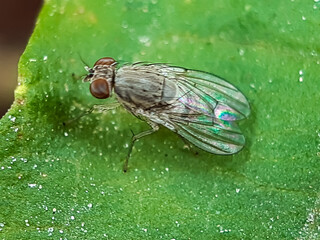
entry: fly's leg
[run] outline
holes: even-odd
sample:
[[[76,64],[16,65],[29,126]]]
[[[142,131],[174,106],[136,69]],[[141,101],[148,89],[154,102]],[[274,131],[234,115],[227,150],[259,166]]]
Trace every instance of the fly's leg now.
[[[100,104],[99,104],[92,105],[94,106],[90,108],[92,109],[91,112],[96,110],[99,111],[107,111],[112,110],[120,106],[120,103],[118,102],[112,102],[114,103],[109,103],[104,105]]]
[[[69,121],[63,122],[64,127],[65,126],[68,125],[75,121],[77,121],[84,116],[85,116],[97,110],[98,111],[108,111],[117,108],[121,104],[117,102],[114,103],[110,103],[107,105],[101,105],[97,104],[93,105],[90,109],[84,112],[75,118],[73,119],[67,120]]]
[[[193,148],[193,145],[191,143],[181,136],[180,137],[184,143],[185,145],[184,147],[188,149],[190,151],[196,155],[197,155],[199,154],[197,150]]]
[[[159,130],[159,126],[156,124],[152,122],[147,122],[151,127],[151,129],[145,131],[137,134],[134,134],[132,131],[133,137],[132,135],[131,141],[129,146],[129,150],[123,167],[123,171],[126,172],[127,172],[128,168],[128,162],[131,155],[132,149],[135,142],[137,140],[141,138],[151,134]]]

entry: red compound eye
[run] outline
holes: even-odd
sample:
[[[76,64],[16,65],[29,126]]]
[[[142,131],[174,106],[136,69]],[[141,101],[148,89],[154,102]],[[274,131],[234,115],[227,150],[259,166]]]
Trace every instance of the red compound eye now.
[[[94,64],[94,66],[101,65],[107,65],[109,66],[115,63],[115,60],[113,58],[109,57],[105,57],[100,59]]]
[[[100,78],[95,80],[90,84],[90,91],[93,96],[99,99],[104,99],[109,97],[110,96],[109,91],[109,85],[106,79]]]

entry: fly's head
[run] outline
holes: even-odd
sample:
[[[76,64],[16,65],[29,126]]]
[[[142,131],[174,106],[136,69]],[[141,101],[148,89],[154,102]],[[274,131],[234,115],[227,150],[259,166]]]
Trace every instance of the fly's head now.
[[[117,63],[113,58],[107,57],[105,57],[100,59],[94,64],[93,68],[85,67],[88,72],[87,76],[85,77],[83,81],[86,82],[90,82],[90,91],[93,96],[99,99],[103,99],[108,98],[111,96],[112,90],[114,86],[115,68],[115,67]]]

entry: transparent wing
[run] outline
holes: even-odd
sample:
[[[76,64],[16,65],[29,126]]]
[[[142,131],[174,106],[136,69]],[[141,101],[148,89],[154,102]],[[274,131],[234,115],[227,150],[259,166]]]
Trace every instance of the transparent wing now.
[[[245,139],[234,122],[223,121],[216,119],[214,123],[211,126],[193,123],[187,123],[189,124],[181,123],[176,123],[177,127],[177,133],[195,145],[202,149],[212,153],[224,155],[225,154],[231,154],[235,153],[239,151],[244,147]]]
[[[168,119],[176,132],[190,142],[202,149],[215,154],[232,154],[241,150],[245,143],[245,139],[235,121],[247,117],[250,113],[250,107],[248,102],[244,95],[236,88],[232,85],[224,80],[214,75],[208,73],[176,67],[163,66],[158,70],[167,78],[176,81],[179,91],[178,98],[176,102],[164,110],[164,114]]]
[[[241,150],[245,143],[245,139],[235,121],[228,121],[222,120],[201,114],[194,112],[185,113],[189,109],[182,105],[178,106],[177,104],[172,108],[164,113],[168,116],[167,121],[171,124],[171,129],[198,147],[206,151],[216,154],[232,154]],[[164,126],[168,125],[166,122]]]
[[[175,79],[178,86],[181,92],[181,96],[178,100],[187,106],[203,114],[223,120],[230,121],[239,120],[247,117],[250,113],[250,107],[248,102],[244,95],[235,87],[221,78],[209,73],[176,67],[162,67],[159,71],[169,79]]]

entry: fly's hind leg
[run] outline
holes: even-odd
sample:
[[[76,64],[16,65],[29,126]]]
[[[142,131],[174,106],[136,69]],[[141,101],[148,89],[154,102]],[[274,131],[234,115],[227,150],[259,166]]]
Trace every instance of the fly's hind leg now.
[[[137,140],[141,138],[151,134],[159,130],[159,126],[155,123],[148,121],[147,123],[150,125],[151,129],[147,130],[137,134],[135,134],[132,132],[133,134],[129,147],[128,153],[123,167],[123,171],[126,172],[127,172],[128,168],[128,162],[131,155],[132,149],[135,142]]]
[[[185,148],[192,152],[193,154],[197,155],[199,154],[197,150],[193,148],[195,146],[193,145],[183,137],[179,135],[183,142],[184,142],[184,147],[182,148]]]

